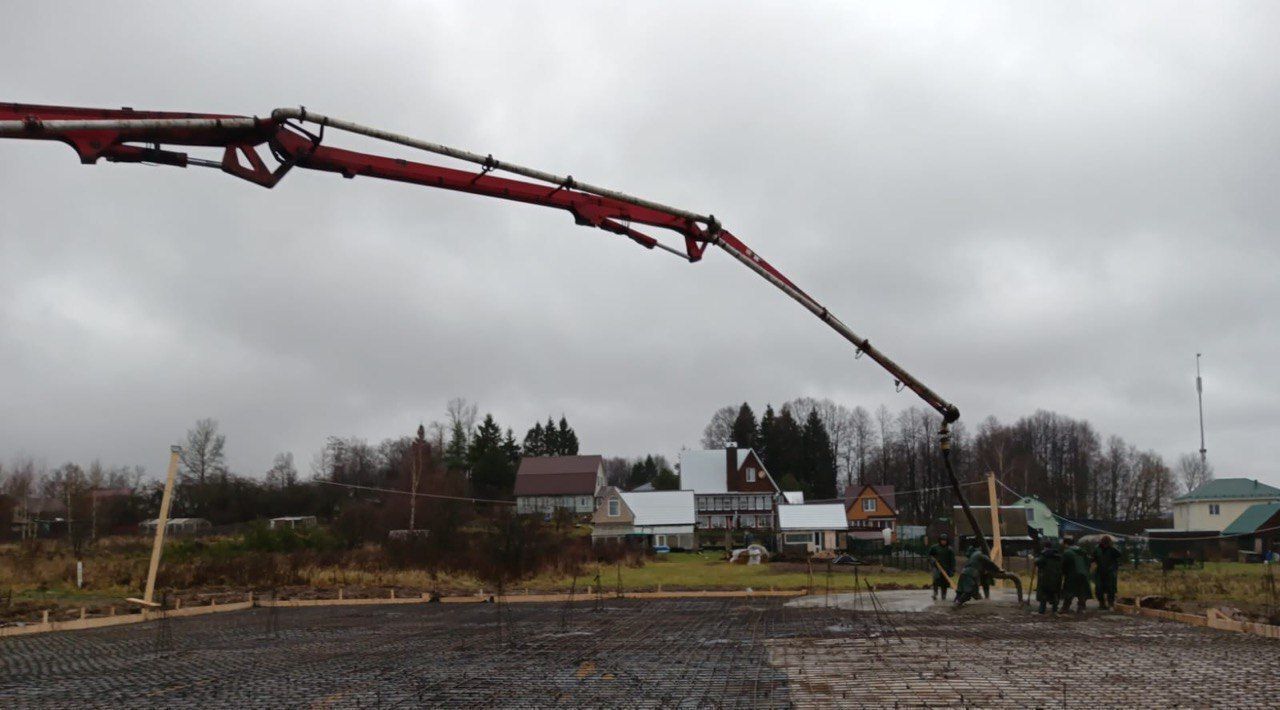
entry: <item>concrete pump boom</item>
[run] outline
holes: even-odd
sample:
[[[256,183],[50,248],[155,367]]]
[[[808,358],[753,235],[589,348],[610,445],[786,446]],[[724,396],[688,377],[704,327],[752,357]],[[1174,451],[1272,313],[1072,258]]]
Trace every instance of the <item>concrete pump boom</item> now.
[[[980,530],[960,488],[949,458],[949,425],[960,417],[958,410],[840,320],[721,225],[713,215],[703,215],[524,166],[310,112],[302,108],[275,109],[268,118],[230,115],[107,109],[0,103],[0,137],[61,141],[71,146],[86,165],[100,160],[215,168],[270,189],[294,166],[337,173],[349,178],[364,176],[399,181],[563,209],[571,213],[577,223],[624,236],[649,249],[659,248],[693,262],[700,260],[708,244],[714,244],[806,308],[863,354],[878,363],[894,377],[895,386],[908,388],[942,416],[941,438],[943,455],[953,488],[974,530]],[[480,165],[479,173],[341,149],[322,144],[326,129],[342,130]],[[671,230],[684,237],[683,252],[635,229],[635,225]],[[201,160],[163,146],[221,147],[221,161]],[[520,175],[542,183],[523,182],[492,174],[498,171]],[[270,169],[258,151],[266,146],[277,163]],[[319,126],[317,133],[304,128],[307,123]],[[989,552],[986,540],[978,535],[981,546]]]

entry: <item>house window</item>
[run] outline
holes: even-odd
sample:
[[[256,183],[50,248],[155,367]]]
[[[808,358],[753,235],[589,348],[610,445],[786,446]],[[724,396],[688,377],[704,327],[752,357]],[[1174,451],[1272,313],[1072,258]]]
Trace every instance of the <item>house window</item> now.
[[[876,500],[872,498],[868,498],[863,500],[863,512],[875,512],[877,508],[876,505]]]
[[[654,539],[654,543],[655,547],[667,547],[667,535],[655,535]]]
[[[745,472],[746,482],[751,483],[756,482],[756,469],[752,467],[746,467]]]
[[[615,498],[608,501],[608,516],[612,517],[616,517],[620,515],[620,501]]]
[[[1026,518],[1028,522],[1032,522],[1035,518],[1034,513],[1035,513],[1034,509],[1028,508],[1026,510]]]
[[[1209,514],[1215,516],[1220,514],[1220,504],[1209,504]]]
[[[764,509],[769,511],[772,507],[772,501],[773,503],[772,497],[766,497],[765,502]]]
[[[802,533],[786,533],[784,536],[784,544],[792,545],[807,544],[814,541],[814,533],[804,532]]]

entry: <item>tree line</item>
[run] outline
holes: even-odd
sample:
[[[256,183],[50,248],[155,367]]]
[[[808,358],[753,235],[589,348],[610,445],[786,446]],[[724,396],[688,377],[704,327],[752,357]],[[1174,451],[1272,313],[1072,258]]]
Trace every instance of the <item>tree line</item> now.
[[[770,405],[757,425],[749,404],[723,407],[715,412],[703,432],[702,446],[713,449],[730,441],[754,447],[784,490],[795,484],[811,498],[836,497],[836,491],[863,483],[895,485],[902,522],[924,523],[949,514],[954,502],[937,441],[942,418],[934,413],[913,406],[894,413],[882,405],[873,413],[860,406],[850,408],[827,399],[800,398],[784,403],[776,414]],[[1137,521],[1153,520],[1169,514],[1173,497],[1213,478],[1213,470],[1194,455],[1181,456],[1174,471],[1155,451],[1140,449],[1116,435],[1103,437],[1088,421],[1042,410],[1007,424],[989,416],[972,432],[961,422],[952,426],[952,460],[959,479],[966,483],[981,481],[989,471],[1019,493],[1039,497],[1057,514],[1069,517]],[[987,496],[974,485],[969,500],[985,504]],[[1004,505],[1014,501],[1011,493],[1002,491]]]
[[[405,528],[411,498],[392,491],[503,501],[512,499],[517,467],[521,456],[576,455],[579,450],[579,438],[565,416],[535,423],[520,442],[510,427],[502,428],[490,413],[480,419],[476,405],[458,397],[447,404],[445,417],[421,427],[420,436],[396,436],[372,443],[360,437],[329,436],[311,462],[311,477],[300,476],[292,452],[277,453],[268,469],[255,476],[231,472],[227,462],[227,440],[214,419],[201,419],[186,433],[170,516],[208,518],[215,526],[289,515],[311,515],[336,521],[348,514],[344,522],[358,537],[366,527]],[[143,467],[110,467],[94,461],[86,468],[72,462],[50,469],[27,458],[0,467],[0,537],[10,532],[14,521],[38,518],[57,527],[60,534],[77,545],[98,535],[133,529],[141,521],[156,516],[164,481],[146,477]],[[430,516],[426,510],[415,510],[417,521]],[[420,509],[429,507],[426,496],[416,502]]]

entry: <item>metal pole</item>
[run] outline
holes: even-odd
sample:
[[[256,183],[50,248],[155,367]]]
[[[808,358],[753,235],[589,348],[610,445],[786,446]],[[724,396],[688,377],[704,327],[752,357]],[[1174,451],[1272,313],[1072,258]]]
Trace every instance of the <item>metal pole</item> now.
[[[45,120],[32,123],[19,120],[0,121],[0,136],[38,136],[42,133],[57,133],[69,131],[103,130],[112,131],[142,131],[176,129],[252,129],[259,125],[259,120],[251,117],[233,118],[165,119],[63,119]]]
[[[1200,369],[1200,361],[1202,354],[1197,352],[1196,357],[1196,368],[1197,372],[1196,381],[1199,414],[1200,436],[1200,447],[1199,452],[1201,457],[1202,469],[1206,467],[1206,454],[1203,412],[1202,387],[1202,381]]]

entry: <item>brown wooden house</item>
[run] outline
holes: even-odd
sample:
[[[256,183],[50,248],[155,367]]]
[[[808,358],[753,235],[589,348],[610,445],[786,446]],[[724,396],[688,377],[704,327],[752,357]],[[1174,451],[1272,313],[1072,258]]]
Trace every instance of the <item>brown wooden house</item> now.
[[[897,518],[898,514],[895,503],[894,486],[865,484],[850,487],[846,495],[845,510],[851,539],[883,541],[883,529],[888,528],[897,529]]]

